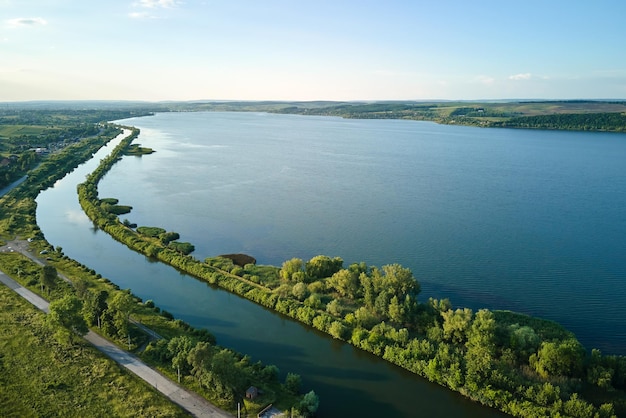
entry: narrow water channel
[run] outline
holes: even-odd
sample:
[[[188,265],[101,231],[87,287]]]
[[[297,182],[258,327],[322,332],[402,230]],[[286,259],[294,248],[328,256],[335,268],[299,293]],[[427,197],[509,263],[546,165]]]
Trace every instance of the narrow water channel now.
[[[85,163],[40,195],[37,200],[37,221],[47,240],[54,246],[61,246],[66,255],[92,268],[123,288],[130,288],[133,293],[145,300],[152,299],[159,306],[196,327],[206,328],[216,336],[219,344],[250,355],[253,359],[278,366],[283,376],[287,371],[302,375],[304,390],[315,390],[321,401],[319,413],[320,417],[373,416],[398,417],[495,417],[503,414],[472,402],[455,393],[433,384],[371,355],[345,344],[239,297],[211,287],[168,266],[150,261],[145,257],[129,250],[92,225],[81,209],[77,201],[76,186],[120,140],[114,140]]]

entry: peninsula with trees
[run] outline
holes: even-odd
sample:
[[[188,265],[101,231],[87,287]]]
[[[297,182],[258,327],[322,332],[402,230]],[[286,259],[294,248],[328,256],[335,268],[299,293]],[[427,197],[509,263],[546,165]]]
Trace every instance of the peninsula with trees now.
[[[597,350],[587,351],[572,333],[555,323],[508,311],[472,310],[465,308],[454,309],[448,299],[418,302],[420,286],[410,270],[396,264],[375,267],[360,263],[344,266],[342,258],[319,255],[307,261],[295,258],[285,261],[280,267],[235,263],[232,257],[213,257],[200,261],[163,238],[168,234],[156,227],[131,228],[104,207],[97,191],[98,181],[130,144],[129,140],[123,142],[78,188],[79,200],[85,212],[102,229],[131,249],[169,264],[186,273],[232,292],[385,359],[390,362],[484,404],[515,416],[612,417],[626,413],[626,356],[603,355]]]

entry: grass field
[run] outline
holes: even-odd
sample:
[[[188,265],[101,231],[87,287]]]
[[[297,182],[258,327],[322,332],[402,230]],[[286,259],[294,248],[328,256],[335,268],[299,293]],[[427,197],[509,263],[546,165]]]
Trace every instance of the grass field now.
[[[44,315],[4,285],[0,285],[0,409],[3,417],[29,417],[52,416],[75,417],[180,417],[187,416],[182,409],[171,403],[139,379],[123,370],[115,363],[84,342],[80,342],[73,347],[61,346],[51,336],[44,324]]]
[[[0,137],[10,137],[24,135],[37,135],[41,134],[45,132],[50,133],[53,131],[59,131],[55,128],[51,128],[44,126],[39,126],[17,125],[0,125]]]

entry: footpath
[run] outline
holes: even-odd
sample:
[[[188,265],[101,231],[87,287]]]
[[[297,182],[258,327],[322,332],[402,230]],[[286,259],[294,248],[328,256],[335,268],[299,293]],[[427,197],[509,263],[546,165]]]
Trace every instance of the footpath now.
[[[194,416],[202,418],[230,418],[234,416],[210,403],[205,399],[193,392],[189,391],[145,364],[135,356],[123,350],[96,333],[90,331],[84,338],[100,351],[136,375]],[[0,281],[42,311],[48,314],[49,302],[22,286],[2,272],[0,272]],[[24,243],[13,242],[2,247],[2,251],[16,250],[34,260],[37,258],[24,249]],[[39,264],[43,264],[40,260],[36,260]]]

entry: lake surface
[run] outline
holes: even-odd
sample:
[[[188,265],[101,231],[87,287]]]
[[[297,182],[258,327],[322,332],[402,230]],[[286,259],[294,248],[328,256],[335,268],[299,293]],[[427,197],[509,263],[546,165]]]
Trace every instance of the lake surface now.
[[[586,346],[626,355],[626,149],[626,134],[485,129],[396,120],[365,120],[242,113],[170,113],[126,121],[143,129],[138,142],[158,150],[153,156],[124,159],[101,184],[101,197],[116,197],[135,208],[128,218],[140,225],[157,225],[181,233],[181,239],[195,244],[197,258],[240,251],[252,255],[261,263],[278,265],[292,257],[307,259],[319,254],[342,257],[346,264],[363,261],[371,265],[398,263],[410,268],[423,286],[422,297],[449,297],[454,305],[515,310],[555,320],[576,333]]]
[[[626,205],[626,135],[612,134],[483,129],[394,120],[360,120],[247,113],[169,113],[123,121],[143,130],[137,142],[157,150],[156,154],[122,159],[100,183],[100,197],[115,197],[134,208],[125,218],[140,225],[158,226],[181,233],[181,240],[194,243],[196,258],[241,251],[256,257],[259,263],[279,265],[291,257],[309,258],[318,254],[343,257],[345,265],[360,261],[379,266],[395,262],[411,268],[423,287],[420,299],[449,297],[455,305],[515,310],[555,320],[574,332],[587,347],[598,347],[606,353],[626,354],[625,293],[626,220],[622,210]],[[359,351],[223,291],[219,291],[129,251],[92,226],[78,207],[75,187],[107,152],[106,148],[38,198],[37,220],[50,243],[144,299],[149,299],[193,325],[206,327],[216,335],[220,343],[304,376],[305,387],[315,389],[322,399],[322,416],[364,415],[415,416],[415,405],[426,416],[483,416],[493,413]]]

